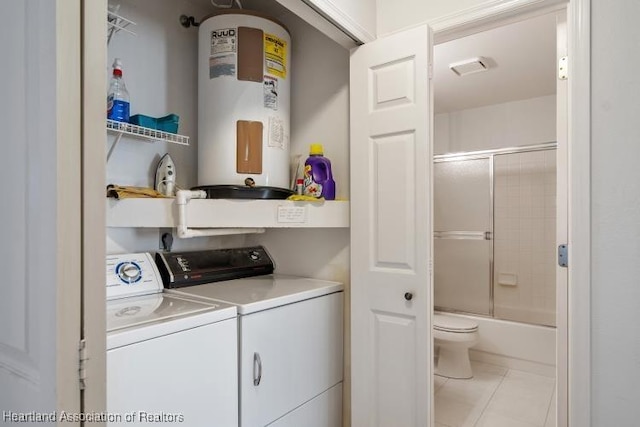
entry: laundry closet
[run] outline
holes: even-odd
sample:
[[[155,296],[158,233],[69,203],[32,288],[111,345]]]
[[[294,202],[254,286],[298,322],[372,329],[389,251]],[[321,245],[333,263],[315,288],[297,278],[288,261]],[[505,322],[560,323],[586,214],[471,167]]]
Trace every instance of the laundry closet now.
[[[338,8],[324,2],[280,1],[274,2],[242,1],[243,9],[253,8],[280,21],[291,34],[291,133],[282,137],[290,146],[292,177],[300,160],[308,156],[310,143],[323,143],[325,156],[332,162],[337,198],[323,203],[274,200],[191,200],[185,205],[171,199],[106,199],[106,254],[160,252],[170,244],[173,251],[209,250],[261,246],[267,249],[278,273],[344,283],[343,419],[362,425],[384,424],[390,419],[406,425],[426,425],[430,416],[431,388],[431,352],[430,235],[430,96],[429,61],[431,45],[429,28],[422,26],[376,40],[375,35],[375,4],[345,2]],[[198,31],[192,25],[214,12],[209,1],[120,1],[119,14],[136,23],[126,28],[110,36],[105,69],[119,57],[130,96],[132,113],[153,117],[178,116],[181,142],[156,141],[151,143],[124,135],[117,129],[106,130],[106,185],[152,186],[157,163],[168,152],[175,164],[175,188],[188,189],[197,185]],[[182,238],[176,229],[202,233],[208,237]],[[260,357],[254,357],[254,382],[260,375]],[[90,22],[87,28],[100,28],[101,24]],[[328,16],[341,30],[321,17]]]
[[[177,133],[168,134],[108,121],[106,147],[106,186],[155,187],[156,169],[167,153],[171,157],[175,189],[187,190],[203,184],[235,184],[221,178],[222,171],[236,169],[235,148],[229,157],[219,141],[231,138],[220,133],[222,114],[233,109],[238,119],[254,119],[254,105],[243,105],[239,99],[254,85],[262,92],[263,82],[248,81],[231,96],[223,96],[209,87],[198,88],[199,41],[210,39],[212,14],[223,12],[224,28],[266,21],[265,30],[289,46],[282,60],[286,69],[287,89],[282,78],[276,81],[279,97],[260,123],[267,128],[273,119],[286,124],[290,108],[290,125],[273,137],[273,129],[267,129],[269,141],[263,150],[261,174],[253,175],[257,184],[291,188],[289,176],[300,175],[296,168],[309,154],[310,144],[322,143],[325,156],[331,160],[337,189],[335,201],[314,202],[244,199],[189,200],[184,209],[189,235],[177,232],[183,220],[177,208],[177,198],[107,198],[106,231],[108,264],[128,275],[126,270],[146,261],[142,255],[129,259],[124,254],[153,253],[179,254],[195,251],[254,247],[269,253],[250,252],[273,260],[278,279],[232,280],[216,286],[212,302],[220,313],[220,299],[238,306],[238,342],[230,342],[229,333],[214,335],[214,325],[228,323],[228,319],[207,326],[217,343],[218,351],[207,356],[225,376],[214,374],[196,358],[190,368],[183,365],[163,381],[191,382],[197,390],[197,370],[207,384],[209,375],[226,382],[227,394],[202,387],[202,392],[216,396],[205,412],[197,394],[183,397],[191,402],[181,414],[180,396],[164,401],[127,394],[127,378],[137,373],[123,368],[121,361],[162,349],[158,343],[155,350],[130,350],[116,340],[118,332],[109,330],[111,313],[126,315],[140,306],[151,313],[154,304],[127,304],[127,299],[108,302],[107,379],[107,410],[120,414],[137,410],[183,417],[185,422],[202,422],[212,410],[219,421],[231,426],[235,412],[240,425],[300,425],[335,426],[342,423],[344,386],[344,291],[349,281],[349,136],[348,131],[349,51],[274,1],[242,1],[243,10],[216,8],[207,0],[121,0],[109,2],[107,67],[119,60],[130,99],[130,115],[179,117]],[[169,298],[204,299],[210,296],[199,286],[184,288]],[[190,349],[166,349],[180,358],[205,351],[192,343]],[[274,301],[279,298],[282,302],[256,305],[256,292],[263,290]],[[203,92],[208,90],[206,103],[210,117],[199,127],[198,116],[203,117]],[[165,296],[155,311],[179,307]],[[204,127],[208,146],[198,147]],[[202,166],[203,151],[215,161]],[[160,355],[150,369],[163,365],[164,355]],[[283,274],[323,280],[288,279]],[[238,378],[233,382],[227,374],[238,369]],[[233,369],[228,362],[237,356],[238,367]],[[234,407],[228,396],[240,396]],[[169,334],[155,340],[172,340]],[[144,389],[153,395],[154,385]],[[226,295],[215,293],[226,288]]]

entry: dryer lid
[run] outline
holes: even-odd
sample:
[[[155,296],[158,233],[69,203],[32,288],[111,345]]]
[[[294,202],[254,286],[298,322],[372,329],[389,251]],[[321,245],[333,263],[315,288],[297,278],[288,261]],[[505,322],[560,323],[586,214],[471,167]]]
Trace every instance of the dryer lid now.
[[[180,295],[186,297],[217,301],[237,305],[238,314],[244,315],[293,303],[345,290],[343,284],[336,282],[286,275],[264,275],[185,287],[168,290],[169,294]]]
[[[440,314],[434,314],[434,329],[443,331],[456,332],[471,332],[476,331],[478,327],[477,323],[467,318],[457,317]]]

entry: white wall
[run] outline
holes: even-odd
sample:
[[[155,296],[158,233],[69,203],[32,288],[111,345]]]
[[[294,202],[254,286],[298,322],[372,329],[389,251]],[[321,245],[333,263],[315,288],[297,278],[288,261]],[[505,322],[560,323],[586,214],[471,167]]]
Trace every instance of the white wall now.
[[[591,22],[592,30],[592,246],[592,426],[626,426],[637,425],[640,418],[640,394],[638,386],[640,382],[640,211],[640,170],[638,164],[640,157],[640,81],[636,72],[630,71],[640,67],[640,52],[638,45],[640,30],[637,21],[640,16],[640,3],[636,0],[592,0]]]
[[[309,154],[310,143],[322,143],[324,147],[324,155],[331,160],[333,173],[336,184],[336,197],[348,199],[349,193],[349,52],[344,48],[307,24],[299,18],[289,13],[283,13],[278,16],[289,29],[292,35],[291,157],[299,156],[304,160]]]
[[[393,32],[409,26],[411,26],[479,5],[480,4],[489,2],[481,0],[457,0],[453,1],[443,0],[433,0],[429,1],[419,0],[377,0],[377,31],[379,36]]]
[[[197,173],[197,57],[198,35],[197,28],[182,28],[177,18],[182,14],[201,16],[209,10],[184,1],[120,0],[108,2],[112,4],[120,4],[120,14],[136,22],[132,30],[136,32],[136,36],[121,32],[114,35],[109,45],[107,63],[110,78],[113,58],[118,57],[123,60],[123,77],[130,95],[131,114],[144,114],[155,118],[175,112],[180,118],[179,133],[191,137],[190,147],[167,143],[146,143],[141,140],[124,138],[115,149],[107,167],[107,183],[140,186],[153,186],[157,162],[168,151],[176,164],[177,185],[185,189],[196,185]],[[113,136],[108,136],[108,143],[113,142]],[[107,86],[103,90],[106,98]]]
[[[434,148],[435,154],[493,149],[552,142],[556,141],[556,102],[555,95],[547,96],[499,104],[435,115],[434,130]]]

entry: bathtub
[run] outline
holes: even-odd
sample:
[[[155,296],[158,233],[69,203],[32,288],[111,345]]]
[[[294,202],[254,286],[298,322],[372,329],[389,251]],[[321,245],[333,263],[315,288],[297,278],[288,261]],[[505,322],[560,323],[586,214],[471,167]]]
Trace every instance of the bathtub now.
[[[442,313],[447,315],[471,319],[478,323],[479,343],[470,349],[470,360],[478,361],[547,376],[554,377],[556,368],[556,329],[552,327],[533,325],[478,316],[466,315],[454,313]]]

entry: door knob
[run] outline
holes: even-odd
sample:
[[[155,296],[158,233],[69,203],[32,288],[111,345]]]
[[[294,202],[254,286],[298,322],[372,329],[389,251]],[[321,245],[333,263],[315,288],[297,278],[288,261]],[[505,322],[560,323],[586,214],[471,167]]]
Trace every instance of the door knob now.
[[[411,301],[413,297],[413,294],[409,292],[407,292],[404,294],[404,298],[408,301]]]

